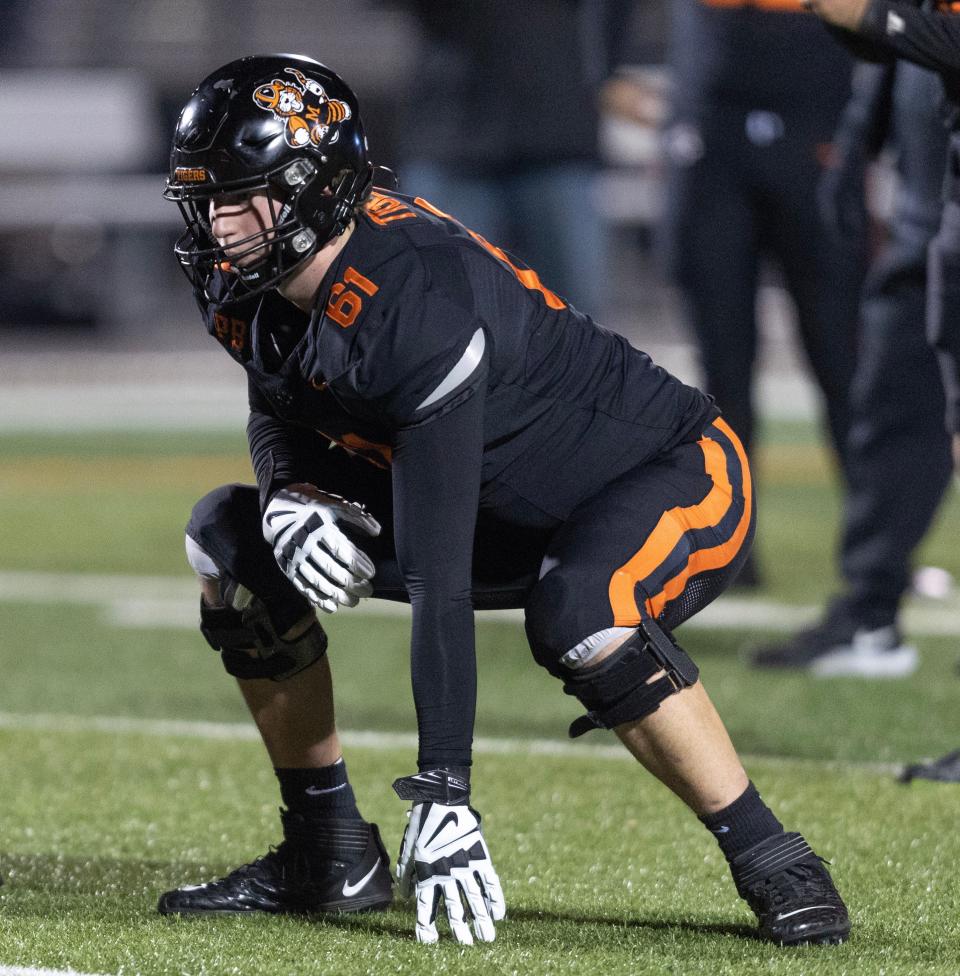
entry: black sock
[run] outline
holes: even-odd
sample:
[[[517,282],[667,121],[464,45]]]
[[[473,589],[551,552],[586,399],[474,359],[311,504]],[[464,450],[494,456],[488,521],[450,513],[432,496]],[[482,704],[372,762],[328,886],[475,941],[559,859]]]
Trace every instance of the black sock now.
[[[356,803],[354,794],[349,782],[345,763],[341,757],[334,765],[318,768],[275,768],[279,782],[283,803],[290,811],[310,820],[339,819],[362,819]]]
[[[699,817],[701,821],[715,836],[728,862],[754,845],[773,835],[783,833],[783,826],[761,798],[751,781],[742,795],[727,807],[717,812]]]

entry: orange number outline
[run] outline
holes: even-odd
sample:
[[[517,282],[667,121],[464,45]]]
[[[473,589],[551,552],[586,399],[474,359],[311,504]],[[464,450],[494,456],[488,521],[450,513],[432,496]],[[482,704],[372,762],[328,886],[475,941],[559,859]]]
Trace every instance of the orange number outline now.
[[[350,265],[344,273],[342,282],[338,281],[331,288],[330,296],[325,314],[343,328],[347,328],[353,325],[362,309],[364,299],[355,291],[346,287],[351,284],[371,298],[380,290],[378,286]]]
[[[414,202],[418,205],[437,216],[462,225],[469,235],[509,268],[515,276],[526,288],[540,292],[549,308],[558,310],[566,307],[566,303],[542,284],[536,272],[530,268],[522,269],[517,267],[503,250],[487,241],[483,236],[461,224],[457,219],[439,209],[422,198],[417,197]]]

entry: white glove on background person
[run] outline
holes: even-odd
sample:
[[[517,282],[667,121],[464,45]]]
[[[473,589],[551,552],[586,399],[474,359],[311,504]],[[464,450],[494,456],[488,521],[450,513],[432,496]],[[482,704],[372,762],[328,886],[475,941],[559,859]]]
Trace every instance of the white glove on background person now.
[[[362,506],[308,485],[294,485],[277,492],[266,507],[262,522],[263,537],[271,547],[280,568],[297,589],[315,606],[328,613],[334,613],[339,606],[356,607],[360,597],[370,596],[373,589],[370,581],[375,573],[374,563],[339,528],[340,524],[351,525],[374,537],[380,534],[381,526]]]
[[[470,945],[476,940],[493,943],[496,936],[494,922],[504,919],[506,910],[502,888],[480,828],[482,818],[473,808],[466,805],[449,805],[433,802],[421,802],[413,804],[403,839],[396,873],[401,897],[416,894],[416,938],[419,943],[436,943],[439,937],[436,922],[439,905],[443,899],[452,934],[459,943]],[[473,936],[467,923],[464,901],[472,919]]]

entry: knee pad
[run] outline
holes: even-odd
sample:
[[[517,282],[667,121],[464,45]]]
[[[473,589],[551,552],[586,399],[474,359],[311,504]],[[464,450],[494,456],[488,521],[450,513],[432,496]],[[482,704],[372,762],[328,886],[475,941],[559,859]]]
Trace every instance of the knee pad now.
[[[575,738],[595,728],[611,729],[623,723],[639,720],[656,711],[664,700],[696,682],[699,676],[698,668],[686,653],[656,621],[647,618],[641,622],[635,634],[598,666],[581,671],[569,671],[564,686],[564,692],[575,697],[588,709],[587,714],[575,720],[569,728],[569,737]],[[660,670],[666,673],[656,680],[650,681]]]
[[[219,607],[209,607],[201,598],[200,615],[200,631],[212,648],[220,652],[226,672],[240,679],[267,678],[276,681],[285,680],[308,668],[327,653],[327,635],[316,620],[303,634],[292,640],[284,640],[275,626],[265,603],[244,587],[231,581],[225,587],[222,579],[219,586],[226,605]]]
[[[201,598],[200,615],[200,631],[212,648],[220,652],[226,671],[237,678],[267,678],[278,681],[291,677],[314,663],[327,651],[327,636],[316,620],[299,638],[287,642],[280,636],[301,619],[309,604],[286,601],[284,606],[271,608],[250,590],[234,579],[188,534],[185,539],[188,562],[200,578],[217,583],[223,606],[208,606]]]
[[[185,548],[188,562],[194,572],[200,579],[217,581],[221,579],[223,572],[213,559],[188,533],[185,537]]]
[[[279,568],[271,548],[263,538],[257,489],[253,486],[232,484],[222,486],[210,492],[197,502],[193,509],[186,529],[188,558],[200,578],[215,579],[228,576],[241,583],[266,603],[280,633],[284,633],[310,610],[310,603],[296,589]]]

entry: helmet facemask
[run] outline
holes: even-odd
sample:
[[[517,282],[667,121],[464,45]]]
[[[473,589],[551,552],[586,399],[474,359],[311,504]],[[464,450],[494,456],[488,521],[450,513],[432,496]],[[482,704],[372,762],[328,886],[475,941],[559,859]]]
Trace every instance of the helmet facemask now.
[[[303,223],[298,212],[298,198],[315,178],[316,172],[310,160],[300,159],[286,164],[261,178],[241,183],[208,184],[200,188],[169,186],[164,196],[177,202],[185,221],[186,229],[175,245],[175,254],[191,285],[209,301],[224,303],[240,300],[270,290],[295,271],[318,249],[319,234]],[[243,194],[264,191],[269,204],[270,226],[224,246],[217,243],[209,219],[210,198],[223,194]],[[258,256],[258,260],[241,264],[248,256]]]

